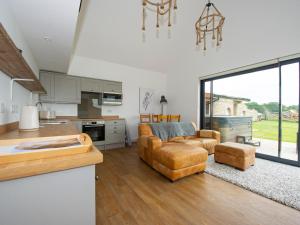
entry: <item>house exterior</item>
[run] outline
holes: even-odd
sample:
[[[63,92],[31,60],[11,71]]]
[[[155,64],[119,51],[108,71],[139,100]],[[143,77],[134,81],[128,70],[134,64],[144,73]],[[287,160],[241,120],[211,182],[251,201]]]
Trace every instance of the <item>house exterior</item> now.
[[[255,110],[253,109],[249,109],[245,103],[250,102],[250,99],[238,97],[214,94],[213,99],[213,115],[216,116],[239,116],[252,117],[252,121],[257,121],[261,119],[262,115]],[[209,116],[211,104],[211,96],[210,92],[205,94],[206,102],[206,116]]]

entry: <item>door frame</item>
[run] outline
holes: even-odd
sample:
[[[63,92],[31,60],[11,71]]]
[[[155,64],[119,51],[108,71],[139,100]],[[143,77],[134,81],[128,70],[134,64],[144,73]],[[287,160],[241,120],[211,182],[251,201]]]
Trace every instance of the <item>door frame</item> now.
[[[299,85],[298,96],[299,94],[298,103],[299,108],[300,106],[300,58],[291,59],[268,65],[239,71],[215,77],[204,79],[200,79],[200,129],[205,129],[205,82],[211,81],[211,93],[213,98],[213,81],[225,78],[251,73],[268,69],[277,68],[279,69],[279,110],[278,131],[278,156],[274,156],[268,155],[261,153],[256,153],[256,157],[272,161],[294,166],[300,167],[300,120],[298,117],[298,126],[297,139],[296,146],[298,154],[298,161],[289,160],[289,159],[280,158],[282,140],[282,115],[281,117],[282,111],[282,103],[281,99],[282,93],[282,89],[281,87],[282,83],[281,68],[282,66],[294,63],[298,63],[299,71]],[[210,128],[212,128],[212,116],[213,118],[212,111],[210,113]],[[211,110],[212,110],[213,106],[210,106]]]

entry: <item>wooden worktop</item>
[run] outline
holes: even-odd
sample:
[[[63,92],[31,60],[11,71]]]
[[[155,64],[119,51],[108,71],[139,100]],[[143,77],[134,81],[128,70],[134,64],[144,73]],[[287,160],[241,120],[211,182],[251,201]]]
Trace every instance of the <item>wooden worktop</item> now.
[[[93,149],[89,152],[75,155],[56,157],[44,159],[36,160],[14,163],[4,164],[0,165],[0,181],[15,179],[20,178],[64,170],[97,164],[103,162],[103,156],[101,152],[93,145]],[[16,130],[0,135],[0,140],[9,139],[31,138],[38,137],[47,137],[79,134],[79,132],[75,126],[72,122],[69,122],[65,124],[53,125],[46,125],[38,130],[29,132],[22,131]]]
[[[44,125],[37,130],[35,131],[21,131],[17,129],[14,130],[0,135],[0,140],[13,139],[33,138],[40,137],[59,136],[70,135],[74,135],[79,134],[79,132],[72,122],[68,122],[64,124],[52,125]]]
[[[124,120],[124,118],[120,118],[119,116],[100,116],[96,118],[80,118],[76,116],[57,116],[56,118],[57,120],[61,120],[78,121],[89,121],[102,120],[106,121],[115,120]]]

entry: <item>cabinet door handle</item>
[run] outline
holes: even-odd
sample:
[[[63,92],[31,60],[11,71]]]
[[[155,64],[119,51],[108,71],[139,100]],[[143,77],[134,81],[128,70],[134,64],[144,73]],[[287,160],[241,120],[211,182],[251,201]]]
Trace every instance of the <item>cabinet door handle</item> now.
[[[99,180],[99,176],[97,174],[95,177],[96,182],[97,181]]]

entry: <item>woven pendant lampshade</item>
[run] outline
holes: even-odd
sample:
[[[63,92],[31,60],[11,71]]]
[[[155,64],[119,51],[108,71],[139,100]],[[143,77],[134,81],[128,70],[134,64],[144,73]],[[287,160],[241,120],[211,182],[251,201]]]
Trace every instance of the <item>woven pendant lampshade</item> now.
[[[209,0],[202,12],[201,16],[199,18],[196,22],[195,24],[196,34],[196,45],[203,43],[203,50],[206,50],[207,41],[207,37],[210,32],[212,35],[212,39],[215,40],[216,38],[217,46],[219,46],[223,38],[222,39],[222,34],[223,26],[225,18],[216,7],[213,3],[212,4]]]

